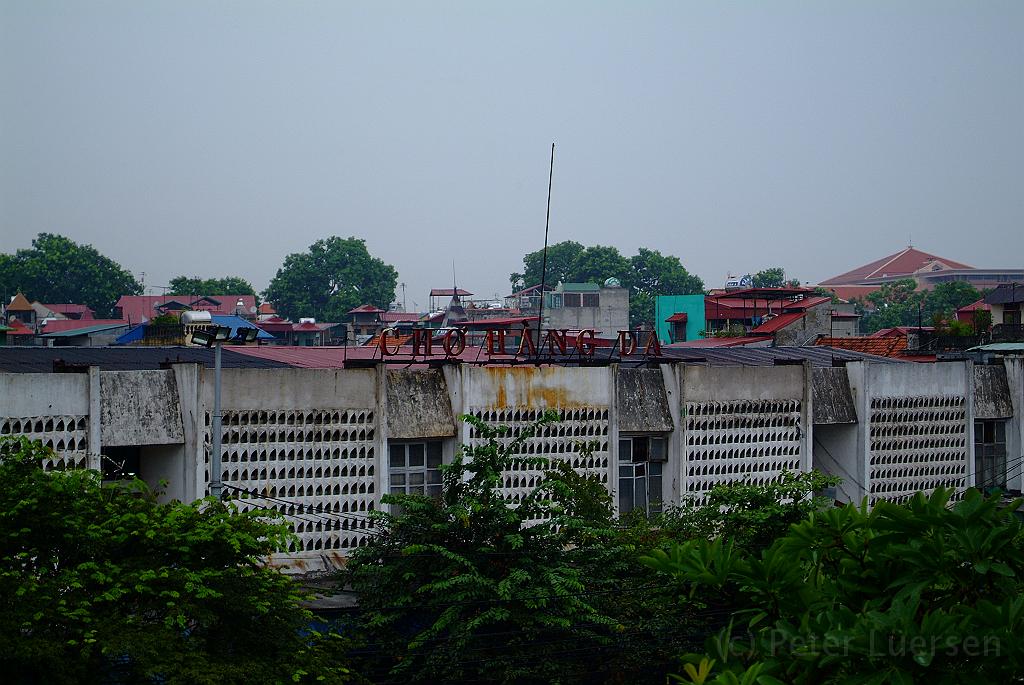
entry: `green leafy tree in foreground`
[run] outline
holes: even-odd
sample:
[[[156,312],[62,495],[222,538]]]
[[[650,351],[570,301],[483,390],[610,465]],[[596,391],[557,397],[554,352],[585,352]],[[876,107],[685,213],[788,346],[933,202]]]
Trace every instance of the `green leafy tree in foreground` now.
[[[301,317],[314,317],[322,321],[341,322],[350,310],[363,304],[369,304],[386,309],[394,298],[398,275],[394,267],[369,254],[364,240],[353,237],[347,238],[334,237],[316,241],[307,252],[289,254],[264,293],[266,300],[273,303],[280,316],[296,320]]]
[[[684,502],[682,506],[670,509],[658,519],[657,524],[671,538],[677,540],[726,540],[738,550],[755,553],[772,545],[777,539],[786,535],[792,525],[803,521],[830,506],[833,500],[819,494],[826,489],[839,484],[841,479],[813,470],[805,473],[783,472],[778,479],[763,485],[757,485],[740,481],[716,486],[707,492],[705,502],[701,504]]]
[[[181,275],[170,280],[168,295],[256,295],[254,288],[246,279],[236,276],[204,279],[196,277],[189,277]]]
[[[308,682],[341,683],[350,680],[342,655],[346,646],[338,636],[309,632],[310,614],[298,605],[303,597],[292,580],[263,564],[265,556],[286,545],[290,535],[286,526],[213,502],[160,504],[139,480],[128,486],[103,486],[98,473],[86,470],[45,473],[40,462],[53,453],[37,442],[8,438],[0,443],[0,629],[0,672],[4,683],[92,683],[133,682],[194,684]]]
[[[20,290],[30,299],[46,303],[79,303],[87,305],[101,318],[109,315],[120,296],[141,294],[142,286],[131,274],[119,264],[101,254],[92,245],[81,245],[64,236],[42,232],[33,240],[31,249],[19,249],[14,255],[0,254],[0,295],[12,296]]]
[[[441,682],[486,677],[494,682],[518,682],[526,675],[559,681],[558,664],[543,657],[546,652],[561,652],[577,638],[581,627],[609,624],[585,594],[582,572],[569,562],[568,546],[591,534],[586,509],[571,492],[578,476],[565,467],[517,503],[499,493],[502,471],[516,467],[545,468],[547,459],[518,454],[518,448],[537,427],[520,435],[510,448],[499,441],[502,433],[471,417],[462,417],[487,439],[486,445],[468,448],[443,470],[443,490],[440,498],[400,494],[385,495],[383,501],[401,513],[383,513],[377,522],[381,533],[355,552],[348,565],[349,580],[360,596],[360,607],[368,618],[365,630],[370,644],[381,644],[384,655],[394,655],[389,677],[414,682]]]
[[[704,684],[814,685],[836,683],[891,684],[918,683],[1006,683],[1018,681],[1024,671],[1024,647],[1019,638],[1024,625],[1024,547],[1018,500],[1007,507],[997,495],[988,499],[973,489],[960,502],[950,503],[950,491],[939,489],[929,496],[919,493],[904,505],[880,502],[871,510],[849,506],[816,512],[758,555],[741,552],[725,539],[691,541],[641,558],[644,563],[689,586],[691,595],[736,597],[746,607],[735,614],[733,625],[708,642],[706,655],[690,655],[678,682]]]
[[[610,498],[602,482],[576,474],[568,463],[525,454],[528,437],[555,418],[550,413],[539,423],[515,435],[464,416],[486,443],[465,449],[450,466],[442,467],[443,487],[440,497],[394,494],[383,498],[393,509],[378,519],[380,533],[353,553],[346,577],[359,594],[365,640],[376,647],[358,670],[398,682],[453,682],[540,683],[663,682],[666,668],[686,634],[688,609],[649,570],[635,563],[636,554],[654,544],[639,534],[621,534],[614,530]],[[503,475],[526,473],[544,471],[538,483],[521,497],[501,493]]]

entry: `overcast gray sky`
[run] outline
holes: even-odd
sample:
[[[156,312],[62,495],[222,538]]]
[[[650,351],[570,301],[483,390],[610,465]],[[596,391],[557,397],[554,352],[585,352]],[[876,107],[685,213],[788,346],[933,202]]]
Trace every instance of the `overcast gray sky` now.
[[[485,296],[507,292],[509,272],[520,269],[522,254],[542,246],[549,145],[557,142],[550,239],[614,245],[628,255],[641,245],[676,255],[711,286],[727,275],[780,264],[794,277],[815,282],[913,243],[922,249],[979,266],[1024,267],[1024,1],[690,2],[201,2],[0,0],[0,252],[27,246],[38,231],[58,232],[95,246],[156,286],[179,274],[243,275],[262,290],[287,255],[329,235],[364,237],[372,253],[393,264],[408,287],[408,304],[426,305],[426,289],[451,284],[454,258],[460,286]]]

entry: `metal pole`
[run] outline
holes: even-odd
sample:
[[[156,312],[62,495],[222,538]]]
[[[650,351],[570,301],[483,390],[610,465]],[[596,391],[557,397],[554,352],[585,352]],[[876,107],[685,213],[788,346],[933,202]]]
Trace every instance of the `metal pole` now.
[[[211,495],[219,501],[222,497],[222,473],[221,450],[222,425],[221,404],[221,374],[222,346],[219,341],[214,344],[215,350],[214,408],[212,419],[212,443],[210,473],[211,477],[210,486]]]
[[[545,296],[547,255],[550,218],[551,195],[553,175],[553,164],[555,147],[555,143],[552,141],[549,170],[549,182],[547,200],[544,246],[542,260],[542,276],[540,288],[540,297],[538,323],[537,348],[537,354],[539,357],[542,337],[541,333],[543,325],[544,303]],[[524,334],[528,334],[528,327],[524,325]]]

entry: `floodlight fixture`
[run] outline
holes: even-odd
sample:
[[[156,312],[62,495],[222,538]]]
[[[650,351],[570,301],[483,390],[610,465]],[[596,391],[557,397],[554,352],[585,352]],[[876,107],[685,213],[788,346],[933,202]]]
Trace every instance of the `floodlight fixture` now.
[[[207,347],[211,347],[214,343],[214,335],[209,331],[200,329],[192,332],[191,340],[193,344],[200,345]]]
[[[229,339],[231,332],[231,327],[216,326],[214,330],[214,338],[215,342],[223,342]]]
[[[256,340],[260,329],[253,327],[246,327],[244,328],[239,328],[235,338],[238,341],[244,343],[250,343]]]

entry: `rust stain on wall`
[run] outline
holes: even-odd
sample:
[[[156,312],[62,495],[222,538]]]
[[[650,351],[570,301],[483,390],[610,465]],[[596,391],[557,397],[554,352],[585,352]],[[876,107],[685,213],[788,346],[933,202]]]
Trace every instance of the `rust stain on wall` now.
[[[579,392],[579,388],[570,388],[566,384],[569,379],[563,369],[550,367],[484,367],[490,387],[485,390],[485,395],[491,398],[487,406],[491,409],[497,409],[513,406],[523,406],[551,408],[558,407],[571,408],[588,406],[587,402],[578,400],[573,397]]]

